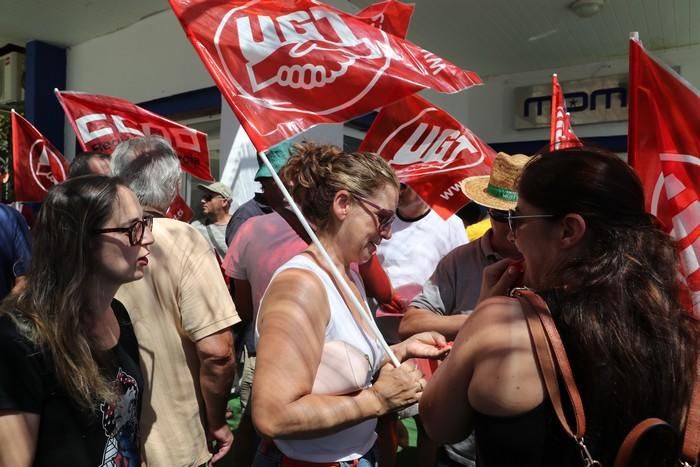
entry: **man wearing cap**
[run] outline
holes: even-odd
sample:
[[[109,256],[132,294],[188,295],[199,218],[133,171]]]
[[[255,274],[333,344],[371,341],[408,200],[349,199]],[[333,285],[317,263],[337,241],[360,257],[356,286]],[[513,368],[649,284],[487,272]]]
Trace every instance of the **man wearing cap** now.
[[[207,223],[194,222],[193,225],[202,233],[221,260],[225,257],[227,249],[227,244],[225,236],[227,225],[232,216],[228,213],[231,203],[232,192],[230,188],[221,182],[215,182],[208,185],[200,184],[197,187],[205,193],[201,199],[202,210],[207,219]]]
[[[252,217],[270,213],[285,208],[285,201],[281,192],[275,183],[269,170],[259,159],[259,168],[255,176],[255,180],[261,184],[262,191],[255,194],[253,198],[241,205],[232,215],[225,230],[226,245],[230,245],[236,233],[245,221]],[[266,154],[270,162],[276,173],[278,173],[289,157],[292,143],[287,141],[279,144],[268,150]]]
[[[517,203],[517,182],[529,158],[521,154],[511,156],[500,152],[495,158],[490,175],[466,178],[462,183],[462,190],[472,201],[487,208],[493,226],[478,240],[456,248],[441,260],[430,278],[423,286],[423,291],[410,304],[400,324],[399,333],[402,340],[422,331],[438,331],[450,340],[454,338],[478,302],[484,268],[504,258],[517,258],[521,255],[508,237],[509,231],[507,220],[508,210],[514,209]],[[455,445],[448,445],[440,454],[438,466],[475,465],[474,441],[470,438]]]

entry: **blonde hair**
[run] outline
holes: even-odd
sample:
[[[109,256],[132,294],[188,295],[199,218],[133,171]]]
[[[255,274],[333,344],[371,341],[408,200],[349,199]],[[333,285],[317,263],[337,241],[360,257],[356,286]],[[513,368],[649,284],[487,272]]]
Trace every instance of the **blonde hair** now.
[[[346,153],[336,146],[306,143],[295,145],[292,149],[292,155],[281,170],[280,174],[303,213],[319,230],[324,230],[328,227],[330,219],[329,215],[335,194],[343,189],[365,197],[370,197],[379,189],[387,185],[398,189],[399,181],[390,166],[378,155],[367,152]]]

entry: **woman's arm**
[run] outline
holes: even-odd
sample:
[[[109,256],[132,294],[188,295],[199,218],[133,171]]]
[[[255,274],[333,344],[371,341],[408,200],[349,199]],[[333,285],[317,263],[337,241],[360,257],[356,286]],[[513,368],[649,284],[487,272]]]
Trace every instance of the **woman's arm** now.
[[[271,438],[310,438],[332,433],[344,427],[378,416],[416,401],[420,386],[420,373],[409,367],[396,368],[384,367],[373,387],[350,395],[339,396],[310,394],[322,353],[326,328],[329,318],[328,303],[325,290],[316,276],[305,270],[289,270],[281,273],[272,282],[261,307],[259,321],[260,340],[257,345],[256,372],[252,398],[252,415],[255,426],[263,436]]]
[[[2,410],[0,413],[0,447],[0,467],[30,467],[34,460],[37,443],[40,417],[38,414],[22,412]]]

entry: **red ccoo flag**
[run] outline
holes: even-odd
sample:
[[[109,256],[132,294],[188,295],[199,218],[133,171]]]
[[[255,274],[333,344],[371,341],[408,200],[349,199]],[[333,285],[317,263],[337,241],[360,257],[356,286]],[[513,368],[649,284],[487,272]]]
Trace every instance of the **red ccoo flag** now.
[[[649,55],[637,40],[631,39],[630,44],[630,94],[628,146],[630,163],[640,176],[645,190],[647,209],[663,223],[679,246],[683,273],[690,291],[694,316],[700,320],[700,201],[698,195],[700,191],[700,93],[672,70]]]
[[[374,121],[360,147],[361,151],[376,152],[389,162],[401,181],[409,185],[442,217],[446,219],[470,201],[461,191],[460,183],[465,177],[489,174],[491,165],[496,154],[490,147],[446,112],[418,95],[413,95],[383,108]]]
[[[109,155],[119,143],[129,139],[146,135],[161,136],[171,144],[179,158],[183,170],[201,179],[211,181],[207,135],[160,116],[122,99],[106,96],[56,90],[56,95],[66,114],[84,151],[98,151]]]
[[[31,123],[13,110],[12,115],[12,148],[15,200],[25,202],[42,202],[48,191],[52,186],[66,180],[68,171],[68,164],[60,153]]]
[[[364,20],[313,0],[169,0],[171,6],[203,62],[257,149],[264,150],[317,124],[342,122],[367,113],[425,88],[452,93],[482,82],[475,73],[464,70],[396,36],[371,26]]]
[[[566,110],[566,106],[561,87],[556,73],[552,75],[552,91],[551,110],[550,133],[550,151],[584,146],[578,138],[572,131],[570,119],[570,115]]]

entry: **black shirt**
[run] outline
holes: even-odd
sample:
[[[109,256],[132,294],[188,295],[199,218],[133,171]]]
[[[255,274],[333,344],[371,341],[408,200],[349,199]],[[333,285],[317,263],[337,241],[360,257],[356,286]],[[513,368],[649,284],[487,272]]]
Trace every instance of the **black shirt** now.
[[[7,316],[0,317],[0,410],[12,410],[40,414],[40,424],[34,466],[56,466],[95,467],[99,466],[140,467],[140,445],[138,435],[138,423],[141,407],[143,380],[138,363],[138,346],[128,314],[120,302],[113,300],[112,307],[120,326],[120,337],[116,346],[105,353],[105,359],[111,361],[100,369],[113,377],[118,399],[114,402],[103,401],[91,412],[76,404],[59,384],[49,357],[39,352],[36,346],[20,334],[14,321]]]

